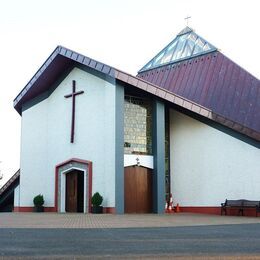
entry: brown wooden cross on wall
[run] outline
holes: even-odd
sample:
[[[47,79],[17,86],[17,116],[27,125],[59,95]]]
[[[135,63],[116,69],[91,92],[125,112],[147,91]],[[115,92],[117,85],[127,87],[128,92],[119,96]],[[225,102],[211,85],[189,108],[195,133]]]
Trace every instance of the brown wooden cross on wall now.
[[[84,91],[80,91],[76,92],[76,82],[74,79],[72,82],[72,93],[64,96],[65,98],[69,98],[72,97],[72,112],[71,129],[71,135],[70,142],[73,143],[74,143],[74,138],[75,122],[75,98],[76,96],[84,93]]]

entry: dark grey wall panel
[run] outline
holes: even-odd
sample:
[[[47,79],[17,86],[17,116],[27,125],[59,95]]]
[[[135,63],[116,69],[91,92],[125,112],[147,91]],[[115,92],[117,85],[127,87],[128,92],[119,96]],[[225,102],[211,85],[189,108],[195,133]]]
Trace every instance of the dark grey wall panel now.
[[[115,195],[116,213],[119,214],[123,214],[124,212],[124,87],[120,86],[121,85],[116,85],[115,112],[115,148],[115,170],[116,168],[115,177]]]
[[[153,112],[153,153],[154,157],[153,186],[153,209],[154,213],[164,213],[165,199],[165,108],[164,103],[154,99]]]

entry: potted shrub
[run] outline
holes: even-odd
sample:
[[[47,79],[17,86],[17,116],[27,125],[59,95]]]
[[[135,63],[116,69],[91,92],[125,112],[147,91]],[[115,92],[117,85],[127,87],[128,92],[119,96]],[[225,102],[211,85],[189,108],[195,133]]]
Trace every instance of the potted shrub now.
[[[103,199],[103,198],[97,191],[92,197],[91,201],[92,205],[92,213],[98,214],[103,213],[103,207],[101,206]]]
[[[43,208],[44,200],[43,195],[39,194],[40,195],[35,196],[33,200],[34,206],[34,211],[37,212],[44,212],[44,206]]]

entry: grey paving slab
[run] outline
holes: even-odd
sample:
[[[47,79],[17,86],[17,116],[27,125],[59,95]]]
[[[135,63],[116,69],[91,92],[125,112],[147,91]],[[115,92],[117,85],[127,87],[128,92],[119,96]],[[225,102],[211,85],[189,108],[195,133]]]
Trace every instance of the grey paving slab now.
[[[131,214],[122,215],[102,214],[68,214],[46,213],[0,213],[0,228],[117,228],[140,227],[166,227],[189,226],[214,225],[239,224],[260,223],[260,217],[223,216],[217,215],[189,214],[190,213],[168,214],[159,215],[155,214],[137,214],[139,215]]]

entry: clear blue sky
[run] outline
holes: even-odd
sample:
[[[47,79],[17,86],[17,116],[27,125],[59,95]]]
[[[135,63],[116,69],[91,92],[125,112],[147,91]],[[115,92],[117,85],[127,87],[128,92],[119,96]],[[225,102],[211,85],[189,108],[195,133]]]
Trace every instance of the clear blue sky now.
[[[259,20],[260,0],[254,0],[195,0],[163,0],[159,1],[149,0],[99,0],[95,1],[85,0],[47,0],[43,1],[31,0],[15,0],[5,1],[1,0],[0,11],[1,58],[0,63],[1,75],[0,120],[1,124],[0,133],[0,167],[6,178],[12,174],[19,168],[20,150],[20,117],[12,107],[12,101],[53,50],[59,44],[125,71],[134,74],[151,58],[169,42],[186,24],[183,18],[188,15],[192,16],[190,25],[200,35],[217,47],[225,54],[254,75],[260,78],[259,60],[260,56],[259,51],[260,40],[259,31]]]

